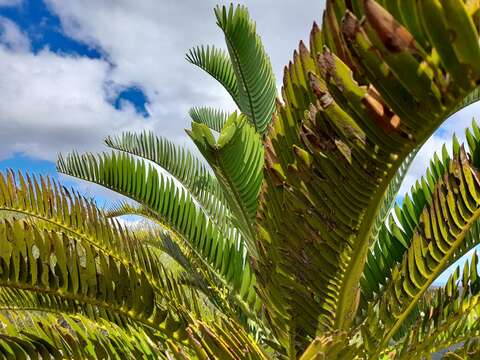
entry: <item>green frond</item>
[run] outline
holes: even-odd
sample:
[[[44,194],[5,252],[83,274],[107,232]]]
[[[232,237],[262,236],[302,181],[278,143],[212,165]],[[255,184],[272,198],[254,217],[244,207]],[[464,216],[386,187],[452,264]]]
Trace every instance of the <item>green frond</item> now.
[[[24,359],[90,359],[115,359],[119,360],[128,358],[143,359],[152,359],[167,358],[162,355],[163,349],[140,328],[133,326],[123,328],[105,321],[99,321],[93,322],[81,316],[65,316],[58,318],[54,316],[43,314],[7,313],[0,316],[4,326],[0,332],[0,353],[3,358],[15,360]]]
[[[72,195],[63,188],[48,178],[42,178],[39,183],[35,178],[19,176],[18,186],[11,172],[6,177],[0,173],[0,208],[16,213],[27,215],[23,220],[5,221],[1,227],[4,244],[2,248],[5,286],[47,294],[47,300],[55,302],[54,296],[58,296],[86,304],[88,311],[92,306],[99,309],[95,312],[110,320],[120,323],[122,319],[130,319],[171,334],[184,330],[186,320],[199,314],[189,293],[194,289],[185,290],[175,277],[164,267],[156,253],[142,244],[128,231],[114,222],[110,222],[94,205],[78,195]],[[125,286],[119,287],[120,278]],[[30,222],[30,217],[39,220]],[[11,276],[15,276],[15,283]]]
[[[188,133],[213,170],[219,182],[233,216],[232,221],[242,232],[249,246],[249,251],[254,251],[255,247],[253,244],[255,237],[254,221],[258,205],[258,196],[263,177],[262,172],[264,152],[260,137],[249,123],[243,114],[239,115],[235,112],[228,119],[216,142],[211,131],[206,125],[193,122],[192,128]]]
[[[200,160],[195,157],[188,149],[179,146],[164,138],[155,136],[152,132],[145,132],[138,134],[126,132],[118,136],[110,136],[105,139],[105,143],[111,148],[149,160],[161,167],[182,184],[190,193],[209,217],[217,223],[222,223],[228,215],[228,210],[225,206],[224,201],[224,196],[216,178],[211,175],[209,171]]]
[[[430,165],[424,177],[418,180],[412,188],[410,193],[405,196],[402,207],[396,206],[395,211],[399,224],[390,216],[389,225],[383,223],[376,242],[369,252],[361,281],[362,295],[362,304],[367,304],[377,297],[391,276],[391,272],[394,266],[399,263],[410,245],[414,234],[415,226],[419,223],[421,214],[425,206],[432,201],[435,185],[449,167],[451,159],[444,145],[441,156],[434,154],[431,160]],[[480,242],[480,221],[476,221],[469,229],[462,246],[458,248],[453,256],[447,263],[447,267]],[[480,134],[476,122],[472,120],[472,127],[465,129],[473,165],[477,167],[480,165],[480,160],[477,155],[480,144]],[[453,141],[454,145],[453,152],[458,153],[458,142],[454,136]]]
[[[209,74],[219,82],[227,91],[231,96],[233,100],[240,107],[239,91],[237,83],[237,77],[233,66],[228,54],[224,51],[213,46],[199,46],[190,49],[186,56],[187,61],[197,66]]]
[[[378,239],[380,232],[386,221],[390,212],[394,206],[397,198],[398,192],[407,173],[419,149],[413,151],[406,157],[404,161],[398,169],[396,174],[391,180],[387,188],[374,222],[373,227],[371,231],[371,239],[370,244],[372,244]],[[368,256],[367,261],[368,263]]]
[[[436,2],[445,15],[455,13],[458,17],[435,22],[424,7],[432,2],[382,2],[388,10],[373,0],[327,1],[321,30],[316,24],[311,31],[310,50],[302,42],[285,71],[282,92],[283,104],[278,104],[272,128],[266,140],[265,180],[262,190],[258,217],[260,234],[257,279],[269,318],[279,340],[293,357],[319,333],[340,329],[346,330],[353,324],[360,297],[358,286],[374,233],[379,229],[375,225],[389,186],[404,162],[475,88],[480,78],[478,34],[462,2],[452,10],[450,2]],[[437,31],[449,33],[453,27],[465,36],[456,36],[454,42],[437,41]],[[441,46],[451,46],[457,63],[449,61]],[[411,19],[427,22],[427,29]],[[297,308],[306,309],[298,314]]]
[[[395,212],[399,223],[396,222],[392,214],[390,214],[388,224],[384,222],[381,224],[377,239],[369,251],[361,281],[362,299],[364,304],[371,302],[377,294],[381,294],[381,290],[386,284],[391,277],[391,272],[394,266],[399,263],[413,240],[414,229],[418,222],[423,208],[431,201],[435,183],[443,176],[445,171],[448,168],[451,158],[444,146],[442,153],[441,158],[435,153],[424,177],[417,181],[411,190],[411,194],[406,194],[402,207],[395,205]]]
[[[410,328],[404,340],[400,342],[397,353],[399,359],[406,359],[419,358],[473,338],[480,335],[480,285],[480,277],[478,273],[478,258],[475,251],[470,262],[466,262],[461,273],[459,267],[452,273],[445,286],[434,290],[419,302],[419,316]]]
[[[80,155],[75,152],[65,157],[60,157],[57,164],[59,171],[103,186],[128,197],[149,209],[156,214],[163,225],[180,245],[188,248],[202,261],[214,270],[216,274],[244,300],[258,308],[257,300],[254,288],[255,278],[246,259],[246,255],[243,242],[236,230],[228,227],[226,233],[207,218],[197,207],[189,193],[175,185],[174,181],[166,178],[151,165],[147,168],[144,162],[126,153],[117,154],[113,153],[95,156],[91,154]]]
[[[220,321],[212,324],[207,324],[200,321],[189,327],[189,339],[199,359],[220,359],[231,360],[244,359],[247,353],[250,359],[261,360],[266,360],[270,358],[262,347],[259,346],[256,342],[244,329],[228,319],[220,319]],[[178,360],[184,360],[180,357],[177,357]]]
[[[40,294],[35,298],[41,306],[46,301],[57,302],[64,301],[64,306],[79,304],[75,309],[83,307],[121,325],[126,318],[147,326],[158,327],[167,314],[156,299],[154,288],[147,278],[136,273],[133,268],[102,253],[92,246],[82,244],[66,235],[55,231],[39,231],[22,220],[0,222],[0,274],[1,272],[0,287],[29,291]],[[4,297],[1,302],[7,303]],[[5,291],[0,295],[7,295]]]
[[[192,120],[198,123],[207,125],[211,129],[215,131],[220,133],[224,125],[228,118],[228,114],[224,111],[208,107],[194,107],[189,110],[189,114]]]
[[[383,346],[398,330],[431,284],[446,268],[459,249],[464,248],[464,242],[471,226],[477,221],[480,214],[480,199],[477,194],[480,193],[480,177],[477,169],[473,167],[462,146],[450,161],[441,178],[435,183],[431,201],[422,209],[417,224],[413,226],[413,234],[412,241],[402,258],[401,262],[393,267],[392,274],[380,299],[380,304],[385,307],[382,313],[391,315],[382,321],[385,327],[380,345]]]
[[[238,99],[237,103],[241,112],[245,114],[254,126],[256,131],[261,134],[265,134],[270,123],[275,109],[276,89],[275,80],[269,58],[266,54],[260,38],[256,33],[256,28],[248,13],[246,7],[238,5],[235,9],[232,3],[229,8],[217,6],[215,10],[218,25],[224,33],[232,65],[238,85]]]
[[[126,201],[119,201],[108,206],[105,210],[105,216],[108,218],[114,218],[123,216],[134,215],[140,216],[146,219],[148,219],[153,221],[157,218],[154,212],[153,212],[147,207],[130,202]]]
[[[25,216],[25,220],[29,226],[42,231],[59,232],[70,238],[77,240],[86,248],[90,248],[104,257],[123,264],[140,277],[147,280],[157,287],[161,287],[160,282],[163,280],[159,277],[163,271],[163,267],[156,256],[145,248],[125,229],[116,222],[106,218],[96,205],[79,195],[70,193],[67,189],[48,178],[41,177],[39,182],[35,177],[18,175],[18,184],[12,172],[5,174],[0,174],[0,209]],[[28,222],[28,218],[38,219],[34,223]]]

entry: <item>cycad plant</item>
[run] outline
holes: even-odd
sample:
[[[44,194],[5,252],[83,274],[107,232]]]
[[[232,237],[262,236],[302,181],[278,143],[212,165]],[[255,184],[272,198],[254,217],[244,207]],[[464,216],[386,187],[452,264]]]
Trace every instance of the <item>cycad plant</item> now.
[[[321,28],[314,24],[308,48],[302,41],[285,71],[279,99],[269,59],[245,7],[218,7],[214,12],[227,44],[226,52],[211,46],[192,48],[186,58],[221,82],[239,108],[232,114],[203,106],[191,109],[192,127],[186,131],[204,158],[199,160],[189,151],[151,133],[126,133],[106,138],[105,144],[113,150],[98,155],[73,153],[58,159],[58,171],[107,187],[131,199],[105,210],[48,179],[6,173],[0,180],[0,209],[10,214],[0,224],[0,299],[1,313],[0,351],[6,358],[32,358],[303,359],[429,359],[436,350],[449,349],[445,359],[474,359],[480,357],[480,282],[476,253],[439,288],[430,287],[443,271],[480,242],[480,130],[475,123],[466,132],[468,147],[453,138],[453,150],[434,155],[424,177],[418,180],[400,206],[395,204],[399,186],[417,150],[450,114],[477,100],[480,77],[480,2],[463,0],[327,0]],[[114,218],[132,213],[151,220],[148,226],[124,228]]]

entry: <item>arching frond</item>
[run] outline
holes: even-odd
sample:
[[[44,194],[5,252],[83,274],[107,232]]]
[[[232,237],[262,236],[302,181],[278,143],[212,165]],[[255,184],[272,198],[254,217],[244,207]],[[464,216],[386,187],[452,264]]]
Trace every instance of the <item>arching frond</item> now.
[[[432,201],[435,185],[449,167],[451,159],[444,145],[441,158],[435,153],[425,176],[416,182],[410,193],[405,196],[402,207],[397,206],[395,210],[399,225],[394,221],[393,216],[390,217],[389,226],[383,224],[376,242],[370,250],[365,266],[363,277],[361,281],[362,291],[362,300],[364,304],[372,301],[391,277],[391,272],[395,264],[399,263],[411,244],[416,227],[420,220],[421,213],[426,205]],[[461,247],[457,249],[454,255],[447,263],[447,267],[480,242],[480,221],[477,221],[470,227]],[[474,120],[471,129],[465,129],[473,165],[478,167],[480,163],[477,150],[480,144],[480,132]],[[460,146],[455,136],[453,140],[454,147],[452,152],[458,152]]]
[[[462,146],[454,155],[443,175],[435,184],[431,201],[424,207],[414,228],[412,241],[400,264],[393,268],[391,277],[380,299],[380,304],[386,308],[381,313],[392,315],[383,320],[385,328],[381,337],[380,347],[384,346],[389,339],[396,333],[431,284],[446,268],[458,249],[463,247],[464,241],[470,228],[480,217],[480,199],[477,195],[480,191],[480,176],[477,169],[473,167]]]
[[[0,332],[0,353],[3,358],[15,360],[22,359],[83,359],[87,358],[98,359],[124,359],[129,358],[156,359],[167,358],[162,355],[162,347],[158,345],[140,328],[129,325],[126,329],[105,321],[99,321],[93,322],[79,315],[73,317],[69,316],[57,317],[45,314],[29,314],[20,312],[18,313],[11,313],[7,316],[0,314],[1,320],[4,326]]]
[[[238,105],[240,109],[248,118],[254,126],[255,130],[262,135],[266,132],[275,108],[276,91],[275,80],[269,58],[266,54],[260,38],[256,33],[255,25],[251,19],[246,8],[242,6],[231,6],[229,8],[217,6],[215,12],[217,23],[224,33],[232,65],[238,85]]]
[[[243,243],[234,229],[229,229],[225,237],[225,232],[208,219],[196,206],[191,196],[184,190],[176,186],[172,180],[167,179],[152,166],[146,167],[145,163],[126,153],[116,154],[104,154],[97,157],[91,154],[80,155],[72,152],[67,158],[60,157],[58,163],[59,171],[103,186],[126,196],[149,208],[158,218],[179,244],[186,246],[200,259],[210,266],[233,290],[239,293],[241,298],[258,308],[259,304],[254,290],[255,278],[247,261]]]
[[[470,262],[466,262],[460,275],[459,267],[452,273],[445,286],[431,291],[426,298],[419,302],[419,316],[410,328],[404,340],[399,344],[397,352],[399,359],[405,359],[420,358],[473,338],[480,336],[480,285],[480,277],[478,273],[478,258],[475,251]]]
[[[3,281],[2,286],[14,289],[30,291],[41,294],[36,297],[38,303],[32,305],[43,307],[48,303],[62,305],[61,312],[75,309],[89,316],[100,316],[120,324],[129,319],[146,326],[164,330],[174,337],[179,336],[191,314],[196,315],[195,305],[172,274],[164,268],[156,254],[140,243],[129,232],[114,222],[110,222],[94,205],[78,195],[72,195],[47,177],[38,182],[35,178],[19,176],[18,186],[11,172],[6,177],[0,173],[0,208],[26,215],[25,219],[4,221],[1,226],[2,255]],[[39,219],[33,222],[30,218]]]
[[[30,300],[33,308],[37,302],[40,307],[46,303],[50,302],[59,306],[69,306],[78,311],[82,310],[86,316],[91,310],[93,318],[102,317],[119,324],[129,319],[151,328],[159,328],[168,313],[166,305],[161,305],[161,298],[156,298],[155,289],[144,274],[139,274],[130,266],[123,263],[87,244],[82,244],[67,235],[53,231],[39,231],[22,220],[0,222],[0,270],[2,275],[0,287],[39,293],[34,297],[23,296],[22,301]],[[5,296],[8,292],[2,291],[1,295]],[[1,302],[6,303],[6,299],[2,297]],[[182,322],[178,319],[178,327]]]
[[[164,169],[184,186],[190,193],[209,217],[216,222],[221,224],[228,215],[228,210],[225,206],[224,201],[224,196],[216,178],[212,176],[207,168],[189,151],[185,148],[179,146],[164,138],[155,136],[152,132],[146,132],[138,134],[127,132],[117,136],[110,136],[105,139],[105,143],[110,147],[151,161]]]
[[[134,271],[141,277],[147,279],[156,287],[160,285],[163,268],[154,254],[149,252],[125,229],[116,222],[111,221],[105,217],[95,204],[76,194],[71,193],[51,179],[41,177],[39,182],[36,177],[24,176],[19,172],[17,182],[12,172],[5,174],[0,174],[0,209],[30,217],[40,220],[30,226],[41,231],[59,231],[68,237],[79,241],[85,246],[90,247],[107,258],[111,258],[117,262],[123,263]]]

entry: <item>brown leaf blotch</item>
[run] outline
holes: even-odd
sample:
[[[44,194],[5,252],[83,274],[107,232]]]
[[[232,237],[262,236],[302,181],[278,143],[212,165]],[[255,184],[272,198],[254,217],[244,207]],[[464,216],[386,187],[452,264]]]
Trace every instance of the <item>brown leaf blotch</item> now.
[[[385,9],[374,0],[365,0],[364,5],[366,18],[368,22],[377,33],[387,49],[393,52],[402,52],[406,50],[415,50],[416,48],[414,39],[407,29],[397,22],[393,16]]]

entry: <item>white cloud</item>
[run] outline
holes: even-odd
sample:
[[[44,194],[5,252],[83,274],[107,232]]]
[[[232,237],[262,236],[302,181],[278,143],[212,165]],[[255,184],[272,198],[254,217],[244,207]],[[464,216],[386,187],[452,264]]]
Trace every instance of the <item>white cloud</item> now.
[[[76,148],[80,150],[95,150],[100,148],[103,137],[112,132],[128,129],[140,129],[150,126],[131,107],[117,110],[107,101],[105,88],[109,77],[109,65],[106,61],[55,54],[47,50],[42,51],[37,54],[9,49],[0,45],[0,110],[0,121],[3,125],[0,129],[0,159],[9,157],[16,152],[43,159],[55,160],[58,152],[65,152]]]
[[[30,42],[27,36],[23,34],[16,24],[8,18],[0,16],[0,42],[6,46],[10,49],[14,51],[20,51],[24,52],[30,50]]]

